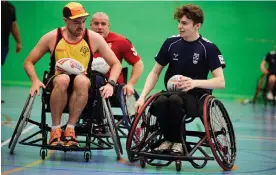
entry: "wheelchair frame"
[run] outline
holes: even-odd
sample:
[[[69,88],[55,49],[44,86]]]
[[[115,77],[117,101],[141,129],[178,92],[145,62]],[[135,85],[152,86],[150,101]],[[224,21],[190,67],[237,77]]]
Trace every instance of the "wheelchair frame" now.
[[[157,93],[148,98],[145,102],[140,111],[137,115],[131,126],[131,130],[129,133],[126,144],[126,148],[128,155],[130,161],[140,160],[140,166],[145,169],[146,163],[155,166],[166,166],[170,165],[174,160],[176,164],[176,170],[179,171],[181,170],[181,161],[189,161],[193,167],[198,169],[202,168],[206,165],[209,160],[216,160],[222,169],[227,170],[231,170],[234,165],[236,157],[236,146],[235,135],[231,121],[227,112],[225,108],[221,102],[214,97],[210,95],[206,95],[203,104],[203,113],[201,118],[200,118],[204,125],[205,132],[195,131],[186,131],[186,136],[197,137],[200,139],[197,143],[184,141],[182,137],[182,142],[184,153],[181,155],[177,154],[159,154],[154,151],[148,153],[149,149],[157,147],[161,140],[154,143],[157,139],[157,137],[162,138],[162,134],[154,124],[152,127],[151,122],[152,116],[149,111],[146,115],[145,112],[146,108],[160,95],[170,94],[173,92],[164,92],[160,93]],[[212,117],[210,109],[215,106],[216,104],[222,113],[227,126],[227,131],[224,126],[220,131],[215,131],[210,121]],[[224,137],[227,133],[228,130],[231,144],[230,142],[231,156],[228,155],[228,146],[222,146],[220,142],[215,138],[222,134]],[[138,123],[142,117],[142,124],[146,130],[144,135],[142,139],[138,140],[135,133],[137,128]],[[192,122],[196,117],[188,117],[185,115],[182,120],[182,124]],[[201,146],[206,147],[210,147],[214,157],[209,156],[206,152]],[[197,150],[201,152],[205,157],[192,156]],[[154,159],[169,161],[166,163],[154,163]],[[203,160],[203,163],[200,165],[195,162],[195,160]],[[181,127],[181,135],[183,135],[184,127]],[[140,142],[137,144],[135,143],[133,147],[132,144],[133,142]]]
[[[66,152],[69,151],[84,151],[84,159],[88,162],[91,157],[91,150],[104,149],[113,149],[113,145],[117,155],[117,160],[121,159],[120,158],[120,153],[123,154],[122,146],[119,138],[118,133],[116,126],[114,117],[112,113],[110,104],[108,99],[103,99],[102,97],[102,102],[104,110],[103,121],[107,120],[105,126],[109,133],[104,135],[96,134],[92,133],[93,129],[92,119],[93,117],[93,113],[88,115],[91,119],[86,129],[89,133],[81,133],[80,135],[87,137],[85,142],[79,141],[79,143],[85,143],[85,147],[75,147],[77,148],[69,147],[51,146],[47,144],[47,134],[52,130],[46,123],[46,113],[51,111],[45,100],[46,95],[50,96],[50,92],[43,88],[42,98],[41,96],[42,104],[41,119],[41,123],[35,121],[30,119],[32,106],[35,98],[35,94],[32,98],[30,94],[25,104],[18,121],[15,129],[11,138],[9,145],[10,150],[10,154],[13,154],[15,147],[22,132],[24,127],[29,123],[39,126],[40,130],[29,136],[20,141],[19,140],[19,144],[32,146],[41,147],[40,151],[40,155],[43,161],[47,156],[47,150],[58,150]],[[105,76],[98,72],[93,71],[91,72],[92,82],[91,87],[93,95],[99,90],[94,87],[93,82],[95,85],[95,76],[101,76],[106,82]],[[48,79],[49,73],[45,70],[43,80]],[[108,138],[108,136],[112,138],[113,143],[103,140],[103,138]],[[42,138],[36,139],[29,141],[34,137],[38,135],[38,134],[42,134]],[[76,131],[83,129],[82,128],[75,127],[76,132],[76,136],[80,134]],[[102,143],[101,144],[94,142],[95,138]],[[98,147],[95,148],[91,147],[91,144]],[[80,117],[85,113],[85,108]],[[41,145],[37,143],[41,141]],[[89,102],[86,104],[89,105]]]

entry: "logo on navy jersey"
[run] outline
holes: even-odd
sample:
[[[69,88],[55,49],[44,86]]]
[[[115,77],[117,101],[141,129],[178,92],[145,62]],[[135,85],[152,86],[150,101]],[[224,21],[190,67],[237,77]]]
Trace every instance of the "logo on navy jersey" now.
[[[178,58],[179,54],[174,53],[173,55],[173,59],[174,61],[178,61]]]
[[[218,57],[220,61],[221,64],[225,64],[225,63],[224,59],[222,55],[218,55]]]
[[[194,53],[193,58],[193,63],[196,64],[198,63],[199,58],[200,54],[196,53]]]

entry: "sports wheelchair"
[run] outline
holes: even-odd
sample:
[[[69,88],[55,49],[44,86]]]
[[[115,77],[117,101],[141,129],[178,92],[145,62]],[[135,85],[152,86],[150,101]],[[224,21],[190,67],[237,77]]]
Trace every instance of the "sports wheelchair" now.
[[[128,100],[126,96],[123,93],[123,88],[127,83],[128,71],[128,67],[124,67],[122,70],[122,73],[124,77],[124,83],[119,85],[119,84],[116,85],[114,94],[110,99],[110,104],[111,102],[112,109],[116,108],[120,109],[122,113],[120,114],[114,114],[114,116],[116,123],[116,127],[118,131],[120,139],[121,138],[126,138],[128,133],[130,129],[130,126],[135,116],[135,113],[129,111],[133,111],[133,109],[129,109],[134,107],[135,100],[136,101],[137,101],[139,97],[139,95],[135,89],[133,97]]]
[[[263,101],[264,105],[266,106],[268,102],[272,102],[273,106],[275,106],[276,100],[276,87],[275,85],[272,92],[273,94],[274,100],[268,100],[266,96],[268,89],[268,75],[264,74],[262,74],[257,80],[257,84],[256,89],[252,102],[254,104],[258,101]],[[261,97],[258,96],[261,95]]]
[[[161,95],[169,95],[178,92],[159,92],[147,98],[144,104],[134,120],[127,138],[126,145],[127,154],[130,161],[140,160],[140,166],[145,169],[146,163],[155,166],[168,166],[175,160],[177,172],[181,170],[181,161],[189,161],[194,168],[200,169],[204,167],[209,160],[216,160],[220,167],[225,170],[231,170],[234,165],[236,157],[236,143],[234,130],[229,116],[223,104],[213,96],[209,95],[205,95],[200,99],[199,104],[203,106],[201,111],[199,111],[200,119],[204,126],[206,132],[200,131],[186,131],[187,141],[182,138],[183,154],[174,154],[170,153],[164,154],[157,153],[154,149],[158,147],[164,140],[159,126],[158,117],[151,114],[151,104]],[[182,126],[186,123],[191,123],[196,117],[190,117],[185,115],[182,120]],[[210,148],[214,157],[208,155],[204,147]],[[184,127],[181,128],[181,136],[184,132]],[[199,154],[204,156],[193,156]],[[194,141],[199,139],[199,141]]]
[[[100,76],[107,83],[105,76],[98,72],[92,71],[88,76],[91,81],[91,86],[88,99],[88,102],[79,119],[75,127],[76,136],[81,137],[85,137],[84,141],[78,138],[81,147],[72,147],[54,146],[48,145],[47,140],[48,133],[52,130],[46,123],[46,114],[50,113],[50,104],[49,106],[50,96],[51,92],[49,88],[43,89],[41,97],[42,103],[41,118],[41,122],[38,122],[31,119],[31,113],[36,94],[32,98],[30,94],[25,104],[18,121],[15,129],[12,135],[9,145],[10,150],[10,154],[14,154],[15,147],[24,128],[28,123],[30,123],[39,127],[39,130],[33,134],[19,141],[20,144],[32,146],[41,147],[40,151],[40,155],[43,161],[47,156],[47,150],[58,150],[66,152],[69,151],[84,151],[84,159],[88,162],[92,155],[91,150],[115,149],[117,160],[120,159],[120,155],[123,154],[122,146],[119,137],[114,117],[112,113],[111,107],[109,99],[103,99],[100,95],[99,87],[96,84],[96,76]],[[102,112],[102,122],[95,124],[94,122],[95,114],[99,109],[98,107],[96,110],[96,103],[101,103]],[[53,77],[49,72],[45,71],[43,79],[43,83],[47,84],[48,81]],[[69,113],[68,104],[67,104],[62,114],[65,115]],[[100,126],[101,130],[106,132],[103,133],[95,132]],[[65,129],[66,123],[62,123],[62,129]],[[109,141],[108,138],[112,138],[112,142]],[[41,138],[37,138],[38,135],[41,135]],[[97,142],[94,140],[98,140]]]

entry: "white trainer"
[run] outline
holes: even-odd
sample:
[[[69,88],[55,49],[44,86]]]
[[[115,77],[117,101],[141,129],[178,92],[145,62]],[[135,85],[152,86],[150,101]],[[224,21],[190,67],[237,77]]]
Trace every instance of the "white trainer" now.
[[[155,148],[155,151],[161,151],[170,149],[173,144],[172,142],[168,141],[164,141],[159,147]]]
[[[183,150],[182,143],[174,143],[171,149],[172,149],[173,152],[179,153],[183,153]]]
[[[271,91],[269,91],[266,95],[267,99],[269,100],[273,100],[273,95]]]

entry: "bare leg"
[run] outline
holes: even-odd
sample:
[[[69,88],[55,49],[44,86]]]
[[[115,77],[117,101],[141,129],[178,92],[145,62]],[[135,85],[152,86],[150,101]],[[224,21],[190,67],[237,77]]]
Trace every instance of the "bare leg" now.
[[[70,79],[70,77],[69,76],[65,74],[61,74],[61,75],[56,76],[53,81],[54,85],[54,88],[51,94],[50,101],[50,105],[52,117],[52,126],[55,126],[60,125],[61,120],[61,116],[66,105],[67,101],[67,90],[69,85]]]
[[[79,118],[81,114],[87,103],[88,99],[88,91],[90,87],[90,80],[84,75],[79,75],[75,77],[73,88],[73,92],[70,98],[69,105],[69,119],[68,124],[73,125],[75,125]]]
[[[269,77],[268,90],[269,91],[271,92],[275,84],[276,80],[276,76],[274,75],[270,75]]]

